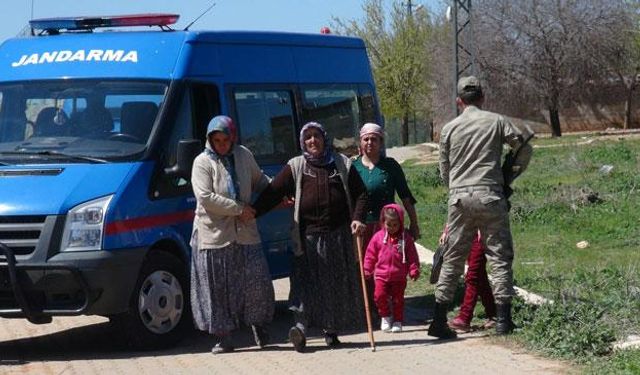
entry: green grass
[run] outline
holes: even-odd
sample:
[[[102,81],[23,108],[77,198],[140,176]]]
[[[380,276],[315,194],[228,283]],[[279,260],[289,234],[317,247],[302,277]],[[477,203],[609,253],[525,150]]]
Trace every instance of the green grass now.
[[[626,350],[615,353],[603,361],[597,361],[592,363],[588,371],[589,374],[600,375],[609,375],[636,374],[640,374],[640,350]]]
[[[592,143],[580,144],[584,135],[556,139],[535,139],[533,144],[553,147],[536,148],[529,169],[515,182],[511,214],[512,232],[515,245],[514,276],[518,286],[553,299],[554,304],[537,308],[525,306],[516,300],[514,316],[523,329],[513,337],[530,348],[550,356],[573,360],[586,365],[586,369],[595,373],[640,373],[640,354],[636,351],[612,352],[612,342],[640,330],[640,140],[607,141],[593,137]],[[417,208],[423,238],[418,242],[434,250],[446,216],[447,191],[439,181],[437,165],[418,166],[405,163],[404,168],[411,188],[418,201]],[[583,250],[576,247],[578,241],[588,241],[589,246]],[[606,164],[614,167],[607,175],[599,170]],[[432,293],[432,288],[424,287],[411,293]]]

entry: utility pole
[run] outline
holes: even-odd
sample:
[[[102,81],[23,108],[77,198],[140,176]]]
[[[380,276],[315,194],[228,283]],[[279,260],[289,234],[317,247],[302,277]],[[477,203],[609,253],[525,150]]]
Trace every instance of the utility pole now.
[[[406,6],[406,12],[407,16],[406,20],[409,22],[413,22],[413,9],[419,10],[423,8],[423,4],[413,4],[411,0],[407,0],[406,3],[402,3],[402,5]],[[414,109],[413,116],[413,124],[414,142],[418,143],[417,142],[416,119],[416,114]],[[408,128],[406,137],[408,142],[409,137],[408,133]],[[407,119],[411,118],[409,117],[411,116],[407,115]],[[408,122],[407,125],[408,127]]]
[[[411,18],[413,14],[413,8],[415,8],[417,10],[421,9],[424,6],[421,4],[413,4],[411,0],[407,0],[407,2],[402,4],[405,5],[407,9],[407,14],[408,18]]]
[[[457,83],[460,77],[464,75],[475,74],[475,58],[473,50],[472,31],[472,23],[471,0],[453,0],[453,7],[450,8],[453,17],[454,37],[454,86],[454,98],[457,97]],[[456,115],[460,113],[458,107],[454,103]]]

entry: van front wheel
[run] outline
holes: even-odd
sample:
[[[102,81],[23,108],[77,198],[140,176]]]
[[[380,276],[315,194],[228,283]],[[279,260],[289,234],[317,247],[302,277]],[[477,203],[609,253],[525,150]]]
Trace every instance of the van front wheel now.
[[[152,349],[171,346],[182,338],[190,320],[187,275],[185,266],[178,258],[164,251],[151,252],[142,267],[134,292],[131,298],[129,311],[112,319],[119,327],[126,338],[128,346],[140,349]]]

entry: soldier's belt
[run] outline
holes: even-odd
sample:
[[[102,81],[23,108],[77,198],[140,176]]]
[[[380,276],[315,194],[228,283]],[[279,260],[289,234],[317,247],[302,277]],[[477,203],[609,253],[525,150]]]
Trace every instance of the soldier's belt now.
[[[503,188],[498,185],[484,185],[482,186],[469,186],[457,188],[453,188],[449,190],[449,194],[467,193],[476,192],[490,192],[503,193]]]

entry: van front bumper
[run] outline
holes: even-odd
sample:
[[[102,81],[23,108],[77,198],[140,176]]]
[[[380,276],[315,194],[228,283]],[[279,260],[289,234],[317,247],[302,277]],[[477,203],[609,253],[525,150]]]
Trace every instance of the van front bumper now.
[[[146,250],[145,248],[123,249],[112,251],[91,251],[58,253],[43,263],[31,262],[27,260],[16,262],[16,258],[8,247],[0,243],[0,255],[4,255],[4,262],[0,263],[0,317],[11,318],[26,318],[35,323],[48,323],[52,316],[86,315],[111,315],[128,311],[129,303]]]

